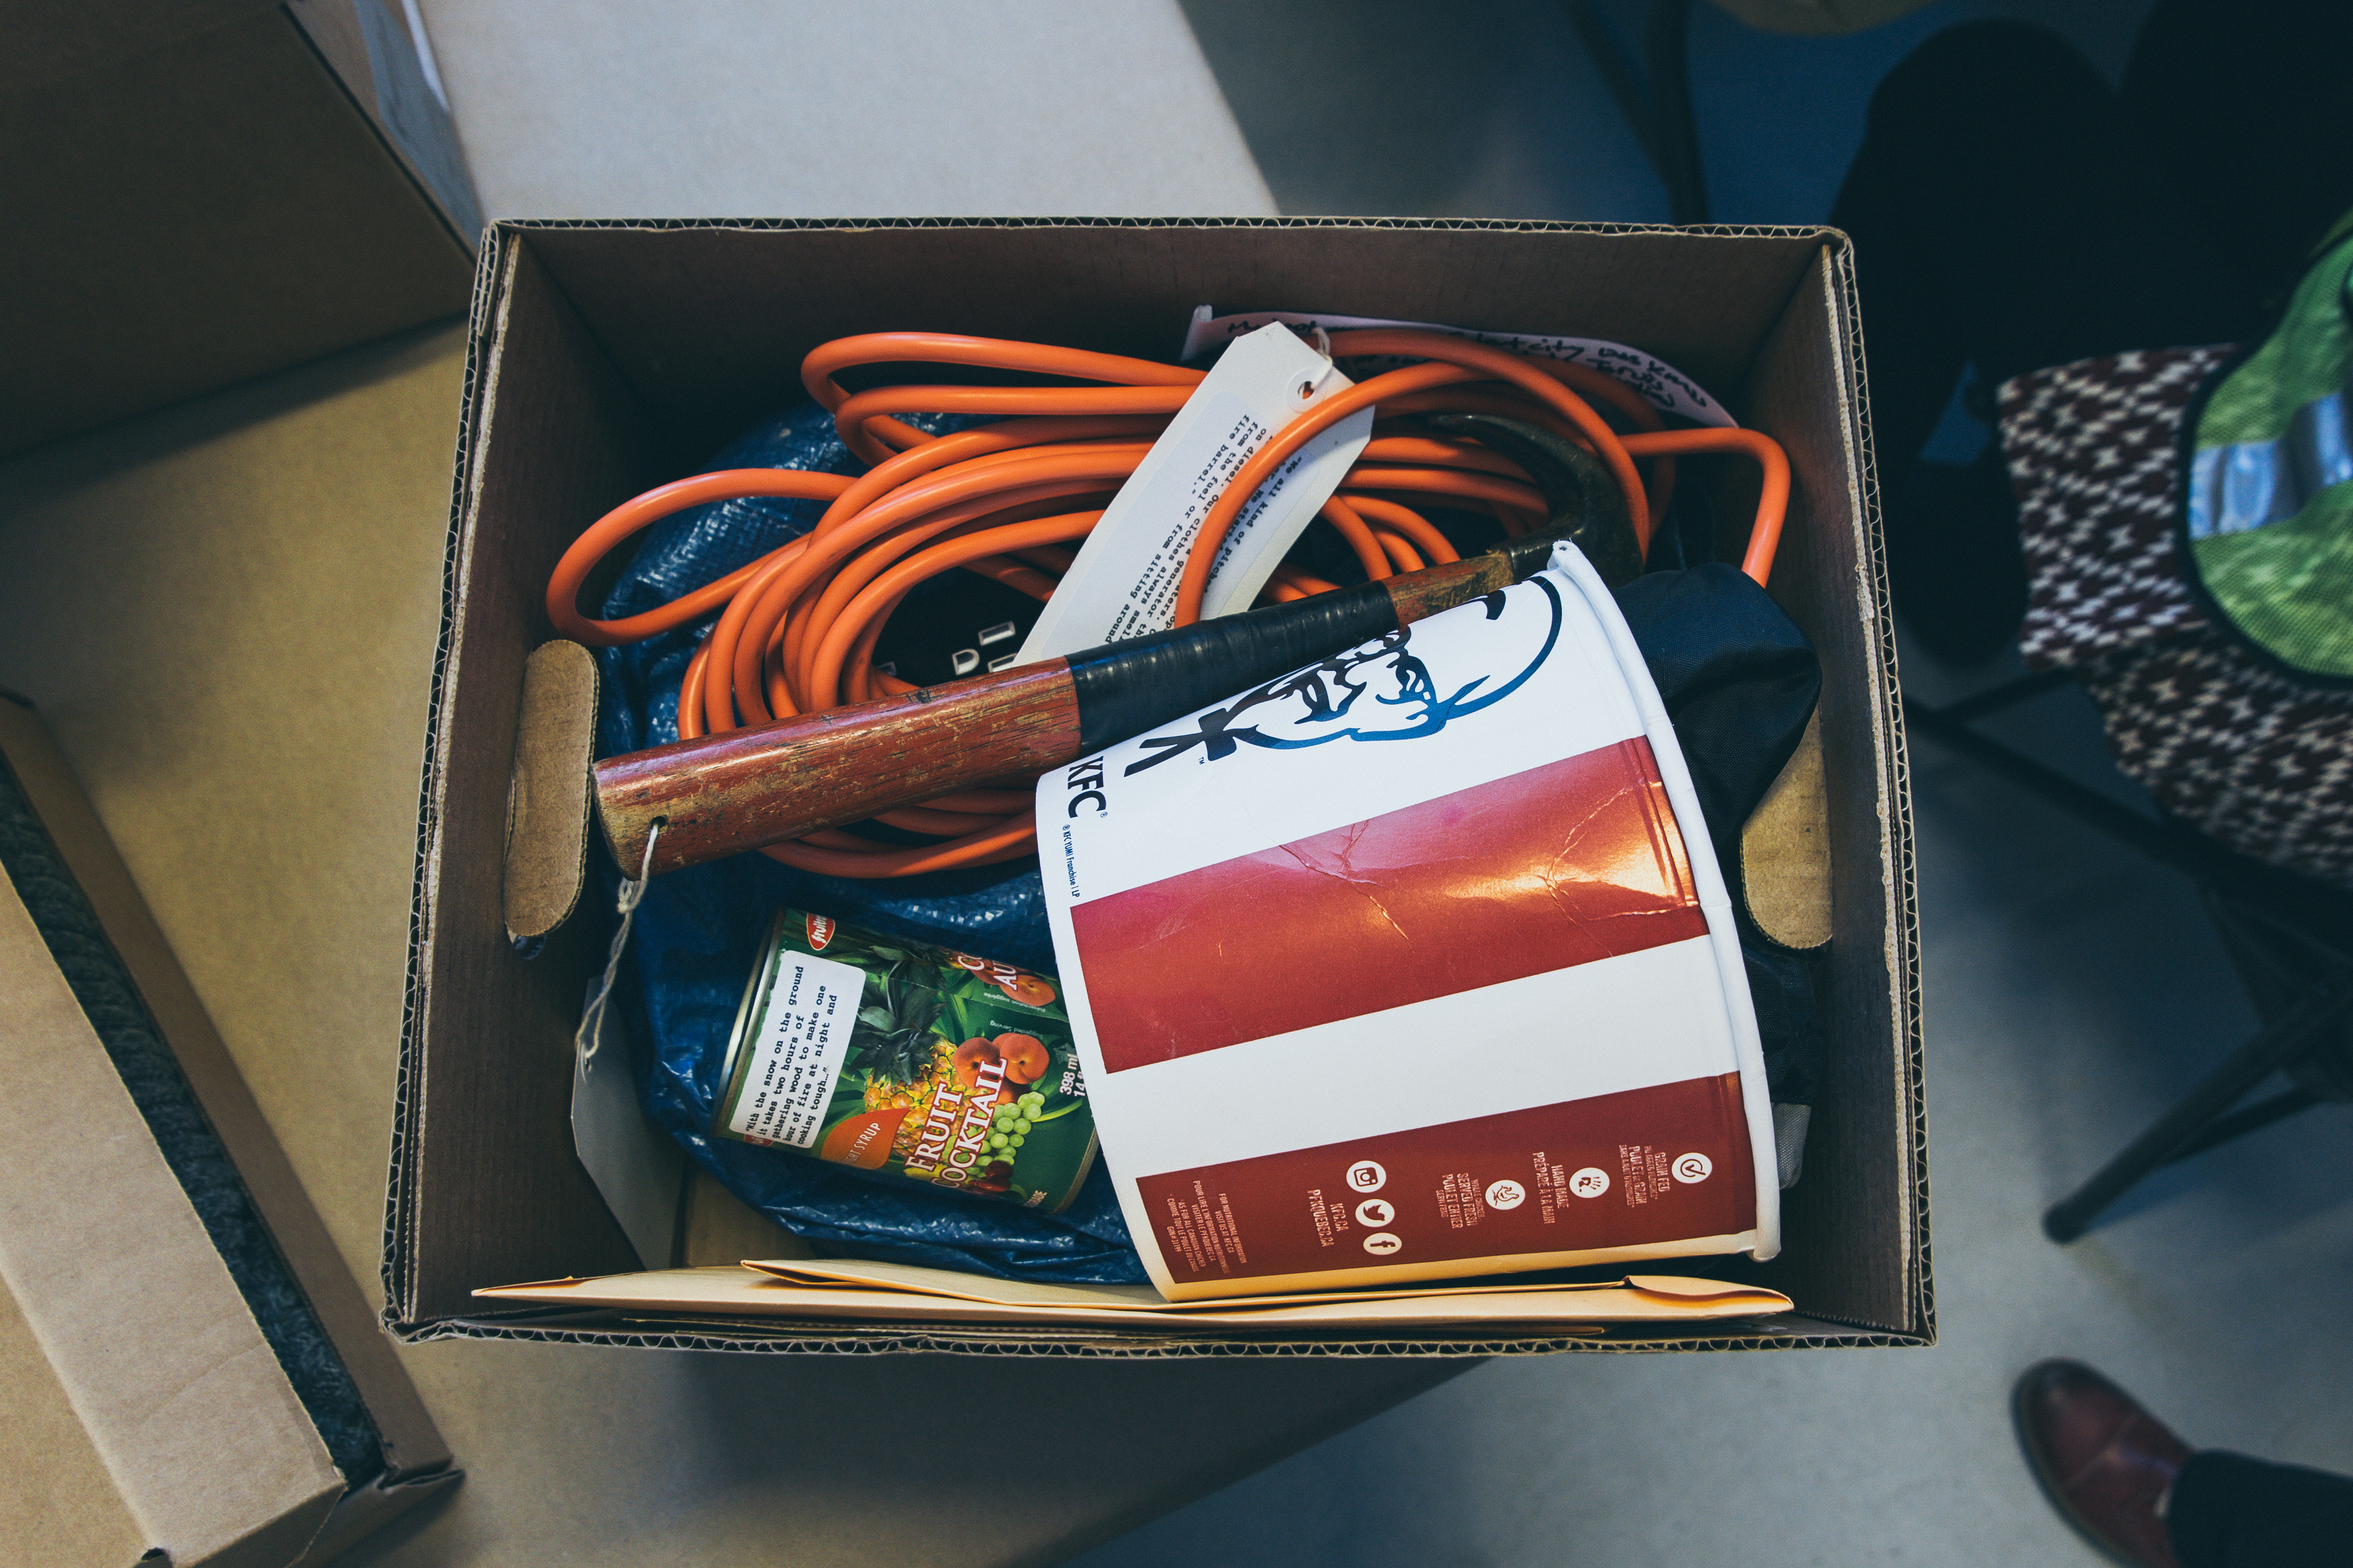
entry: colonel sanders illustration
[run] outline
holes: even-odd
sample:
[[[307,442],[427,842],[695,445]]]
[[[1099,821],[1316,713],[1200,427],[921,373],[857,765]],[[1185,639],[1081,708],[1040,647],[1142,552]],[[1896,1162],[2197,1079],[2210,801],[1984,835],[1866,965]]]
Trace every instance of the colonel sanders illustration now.
[[[1143,738],[1138,743],[1148,754],[1124,770],[1130,776],[1191,752],[1203,763],[1231,756],[1241,746],[1289,750],[1343,742],[1409,741],[1437,734],[1451,721],[1492,705],[1519,689],[1544,663],[1557,642],[1564,616],[1559,590],[1541,575],[1446,616],[1484,615],[1498,634],[1481,642],[1479,668],[1433,668],[1417,650],[1409,626],[1244,693],[1230,702],[1185,721],[1183,728]]]

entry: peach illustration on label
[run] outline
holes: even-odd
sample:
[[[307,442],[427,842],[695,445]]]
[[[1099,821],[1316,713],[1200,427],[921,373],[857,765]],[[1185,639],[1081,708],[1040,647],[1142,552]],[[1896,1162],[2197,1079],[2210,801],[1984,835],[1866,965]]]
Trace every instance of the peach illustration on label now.
[[[1006,1078],[1013,1084],[1032,1084],[1048,1070],[1051,1064],[1051,1057],[1044,1045],[1033,1036],[1017,1033],[1006,1033],[996,1037],[994,1047],[1006,1063]]]
[[[1050,1005],[1057,1000],[1058,994],[1054,986],[1040,977],[1023,971],[1012,971],[1007,973],[989,976],[1010,999],[1029,1006],[1039,1007]]]
[[[1001,1060],[1001,1055],[996,1044],[983,1037],[973,1037],[955,1048],[951,1059],[952,1071],[959,1088],[969,1094],[976,1088],[981,1068]]]

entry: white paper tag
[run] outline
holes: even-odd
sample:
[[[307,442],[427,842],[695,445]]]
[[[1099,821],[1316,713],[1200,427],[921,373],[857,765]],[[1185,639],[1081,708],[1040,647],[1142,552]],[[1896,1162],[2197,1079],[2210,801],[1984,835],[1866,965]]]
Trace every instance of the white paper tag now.
[[[629,1046],[618,1011],[608,1007],[596,1012],[593,1021],[598,1047],[593,1056],[576,1049],[571,1118],[577,1155],[647,1269],[670,1267],[685,1158],[678,1144],[645,1115],[637,1094]]]
[[[1287,328],[1278,326],[1240,336],[1190,396],[1118,493],[1050,598],[1018,656],[1026,664],[1172,626],[1178,584],[1202,521],[1233,475],[1263,443],[1299,415],[1354,384]],[[1374,411],[1367,408],[1343,419],[1304,445],[1244,508],[1225,537],[1205,593],[1202,615],[1210,618],[1250,607],[1291,545],[1334,491],[1370,439]]]
[[[1599,339],[1469,330],[1441,324],[1286,311],[1255,311],[1217,316],[1207,304],[1197,308],[1187,331],[1181,359],[1188,363],[1225,343],[1278,322],[1297,327],[1321,327],[1330,332],[1368,329],[1405,329],[1437,331],[1533,356],[1592,366],[1626,384],[1663,413],[1682,416],[1703,425],[1729,427],[1737,422],[1699,385],[1666,362],[1627,345]]]
[[[729,1130],[750,1139],[803,1149],[813,1148],[821,1131],[856,1020],[867,977],[864,971],[850,964],[787,951],[781,952],[745,1047],[754,1053]]]

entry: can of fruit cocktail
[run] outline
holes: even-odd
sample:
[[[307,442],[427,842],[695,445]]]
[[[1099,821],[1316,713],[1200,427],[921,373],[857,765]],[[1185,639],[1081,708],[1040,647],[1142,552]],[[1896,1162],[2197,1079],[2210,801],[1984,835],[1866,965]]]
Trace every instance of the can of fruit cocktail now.
[[[774,918],[731,1036],[713,1135],[805,1154],[899,1181],[1057,1212],[1071,1202],[1095,1158],[1096,1134],[1055,977],[967,954],[848,927],[826,916],[783,909]]]

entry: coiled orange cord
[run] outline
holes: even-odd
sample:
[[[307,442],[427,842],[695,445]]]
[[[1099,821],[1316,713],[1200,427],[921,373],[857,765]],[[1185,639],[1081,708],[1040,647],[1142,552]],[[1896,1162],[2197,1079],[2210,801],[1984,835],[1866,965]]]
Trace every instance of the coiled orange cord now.
[[[720,614],[690,663],[679,693],[681,739],[914,689],[871,662],[888,618],[917,584],[947,570],[972,570],[1043,601],[1111,500],[1203,376],[1198,370],[1084,351],[936,333],[887,331],[835,340],[807,356],[801,378],[869,470],[854,477],[761,468],[705,474],[650,489],[600,518],[565,552],[548,585],[547,612],[559,633],[593,647],[636,642]],[[1321,511],[1373,580],[1459,557],[1416,505],[1488,510],[1513,537],[1544,522],[1546,502],[1520,465],[1474,441],[1430,437],[1411,420],[1435,412],[1491,413],[1538,426],[1590,449],[1616,480],[1644,549],[1672,493],[1674,458],[1695,453],[1742,452],[1760,462],[1764,484],[1742,569],[1761,584],[1768,574],[1789,492],[1787,458],[1770,438],[1738,427],[1666,430],[1656,410],[1624,383],[1587,367],[1522,356],[1443,333],[1376,328],[1332,335],[1333,355],[1411,359],[1315,405],[1270,438],[1239,470],[1208,514],[1179,581],[1176,624],[1197,621],[1218,549],[1250,494],[1307,440],[1360,408],[1377,411],[1372,441]],[[585,616],[577,597],[598,561],[647,526],[687,506],[751,495],[807,499],[828,503],[810,532],[658,609],[612,622]],[[1034,848],[1028,781],[1011,780],[879,816],[876,821],[944,842],[905,848],[833,829],[762,852],[805,870],[850,878],[893,877],[1017,858]],[[1034,374],[1096,384],[1014,387],[895,384],[851,393],[837,378],[861,366],[929,363]],[[991,416],[999,422],[935,438],[897,416],[915,413]],[[1334,586],[1288,564],[1278,568],[1263,597],[1296,599]],[[1598,401],[1633,428],[1622,436],[1594,406]]]

